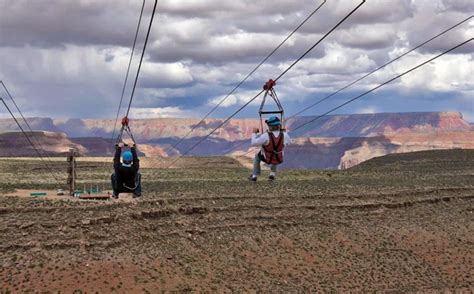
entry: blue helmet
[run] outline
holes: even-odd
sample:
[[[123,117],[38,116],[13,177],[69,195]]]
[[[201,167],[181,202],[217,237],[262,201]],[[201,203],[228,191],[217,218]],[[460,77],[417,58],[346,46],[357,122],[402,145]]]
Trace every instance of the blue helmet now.
[[[133,156],[131,152],[132,151],[124,151],[122,155],[122,159],[124,164],[130,164],[133,160]]]
[[[280,126],[281,124],[281,122],[279,118],[275,116],[273,116],[264,121],[270,126]]]

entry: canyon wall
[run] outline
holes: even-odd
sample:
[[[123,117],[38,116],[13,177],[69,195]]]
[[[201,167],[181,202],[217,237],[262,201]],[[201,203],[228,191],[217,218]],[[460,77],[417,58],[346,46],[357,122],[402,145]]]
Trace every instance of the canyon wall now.
[[[474,129],[472,124],[464,120],[461,113],[453,112],[429,112],[425,113],[388,113],[341,115],[326,116],[293,132],[291,130],[315,118],[308,116],[288,120],[286,126],[294,142],[286,150],[286,161],[281,168],[313,168],[322,169],[347,168],[374,157],[392,153],[437,149],[474,148]],[[62,154],[70,148],[75,148],[84,155],[95,156],[105,155],[110,157],[114,152],[112,136],[115,120],[101,119],[80,119],[58,120],[47,118],[28,118],[28,122],[35,131],[33,134],[36,139],[41,141],[45,151],[50,154]],[[137,140],[142,154],[150,157],[179,155],[186,151],[216,127],[222,123],[223,119],[207,119],[197,127],[193,133],[175,148],[171,148],[198,123],[198,119],[160,118],[131,120],[130,125]],[[226,124],[191,152],[190,155],[241,155],[250,150],[249,141],[253,128],[260,125],[259,119],[233,119]],[[18,156],[35,155],[25,139],[12,131],[18,130],[14,122],[8,119],[0,119],[0,132],[4,132],[0,137],[0,156]],[[255,152],[250,152],[247,157],[252,157]]]

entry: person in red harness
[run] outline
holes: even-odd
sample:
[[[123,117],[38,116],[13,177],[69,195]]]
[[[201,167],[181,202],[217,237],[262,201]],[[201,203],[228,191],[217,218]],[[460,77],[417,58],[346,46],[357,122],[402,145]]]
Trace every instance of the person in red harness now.
[[[277,165],[283,162],[283,150],[285,146],[291,143],[291,140],[288,134],[282,130],[280,118],[273,116],[265,121],[268,126],[268,131],[260,135],[259,134],[259,128],[254,129],[251,140],[251,146],[261,146],[261,150],[255,155],[253,166],[253,173],[248,179],[252,181],[257,181],[257,177],[261,174],[261,161],[262,161],[270,165],[271,171],[269,176],[269,180],[275,180],[277,169]]]

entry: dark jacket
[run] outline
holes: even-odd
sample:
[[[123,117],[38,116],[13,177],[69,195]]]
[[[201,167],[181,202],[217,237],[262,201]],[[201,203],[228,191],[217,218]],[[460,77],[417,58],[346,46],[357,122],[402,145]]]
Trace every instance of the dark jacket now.
[[[139,168],[139,161],[135,147],[132,147],[130,150],[133,156],[133,164],[129,167],[123,166],[120,159],[121,159],[122,148],[117,146],[114,158],[114,169],[118,184],[121,186],[124,184],[129,187],[135,187],[135,182],[136,178]]]

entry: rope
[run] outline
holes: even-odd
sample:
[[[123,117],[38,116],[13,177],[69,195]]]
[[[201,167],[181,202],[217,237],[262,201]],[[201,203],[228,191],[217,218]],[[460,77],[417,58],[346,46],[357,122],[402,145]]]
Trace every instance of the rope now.
[[[330,30],[322,37],[302,55],[286,69],[274,80],[276,82],[282,77],[291,69],[302,59],[308,54],[338,27],[349,17],[364,4],[366,0],[363,0],[359,5],[350,12]],[[171,167],[175,163],[182,157],[188,154],[208,138],[216,131],[225,124],[253,101],[259,97],[265,90],[261,90],[260,92],[246,103],[220,124],[215,128],[208,134],[200,140],[189,149],[181,155],[179,156],[166,167],[166,169]]]
[[[12,117],[23,134],[26,138],[29,143],[35,151],[40,159],[46,166],[49,170],[50,173],[58,182],[59,180],[55,174],[54,174],[53,170],[49,164],[45,161],[44,160],[41,154],[34,144],[33,143],[27,133],[26,133],[21,125],[8,106],[5,101],[1,96],[0,99]]]
[[[185,139],[189,137],[190,134],[194,132],[196,128],[218,108],[224,102],[244,83],[272,56],[278,50],[308,21],[328,0],[324,0],[321,4],[304,19],[285,39],[262,60],[251,72],[247,74],[245,78],[238,83],[232,90],[211,109],[197,124],[193,126],[191,130],[176,143],[166,149],[165,153],[168,153],[171,149],[175,148],[182,143]]]

